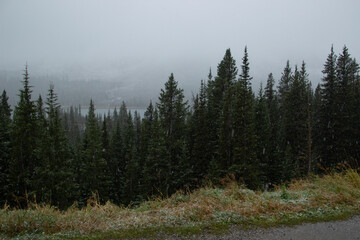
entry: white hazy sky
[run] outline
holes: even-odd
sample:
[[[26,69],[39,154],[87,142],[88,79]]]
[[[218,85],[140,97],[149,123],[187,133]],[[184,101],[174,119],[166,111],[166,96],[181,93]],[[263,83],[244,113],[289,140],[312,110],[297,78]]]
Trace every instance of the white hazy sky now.
[[[165,82],[170,73],[174,71],[175,79],[186,84],[198,86],[200,80],[206,78],[209,67],[215,74],[217,65],[221,60],[227,48],[230,48],[239,68],[245,45],[248,45],[251,73],[254,77],[254,86],[266,81],[268,73],[273,72],[277,81],[280,77],[287,59],[294,65],[306,61],[312,83],[318,83],[321,77],[321,72],[332,43],[338,54],[345,44],[354,58],[360,56],[360,0],[354,0],[125,0],[0,0],[0,70],[21,71],[27,61],[34,74],[63,74],[70,78],[88,78],[137,82],[144,86]]]

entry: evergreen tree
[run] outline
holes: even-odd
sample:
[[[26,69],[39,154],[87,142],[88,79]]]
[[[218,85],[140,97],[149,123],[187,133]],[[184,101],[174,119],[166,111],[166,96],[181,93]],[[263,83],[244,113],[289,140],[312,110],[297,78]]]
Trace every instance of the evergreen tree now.
[[[101,132],[98,125],[97,119],[95,116],[95,109],[93,103],[91,99],[90,103],[86,126],[83,143],[82,152],[82,161],[80,173],[81,175],[81,180],[80,184],[81,188],[81,196],[80,203],[85,204],[86,200],[94,193],[98,193],[100,198],[99,200],[103,203],[108,200],[108,195],[109,181],[107,171],[107,165],[105,159],[103,159],[102,153]]]
[[[135,201],[138,193],[139,180],[138,158],[137,158],[135,142],[136,138],[136,135],[133,122],[133,119],[130,111],[129,110],[125,131],[123,137],[123,148],[124,156],[125,174],[124,191],[123,200],[125,204],[129,204],[130,202]]]
[[[325,76],[322,78],[321,93],[321,104],[319,116],[319,130],[316,144],[318,147],[318,151],[320,155],[319,163],[325,167],[331,167],[335,166],[338,160],[336,145],[336,127],[339,123],[339,118],[337,110],[336,102],[337,94],[337,87],[338,83],[336,75],[336,61],[337,57],[335,54],[332,45],[330,54],[328,56],[322,72]]]
[[[238,81],[236,84],[234,106],[234,124],[233,122],[234,130],[234,159],[229,172],[235,173],[236,176],[241,177],[248,187],[255,188],[260,185],[260,178],[259,180],[260,168],[256,153],[256,140],[257,142],[255,131],[254,120],[254,97],[252,92],[251,83],[252,78],[249,74],[249,62],[247,50],[247,47],[245,47],[244,55],[242,65],[242,72]]]
[[[289,172],[287,177],[290,179],[293,177],[303,175],[307,172],[308,167],[307,160],[307,151],[308,147],[307,143],[308,129],[308,116],[307,112],[308,108],[308,95],[306,79],[302,74],[297,68],[297,66],[295,66],[294,74],[291,83],[289,92],[284,99],[287,102],[283,104],[284,110],[284,119],[285,137],[287,144],[289,144],[291,148],[291,152],[292,160],[288,165]],[[295,168],[295,171],[290,170]]]
[[[33,183],[34,189],[33,189],[36,194],[36,201],[50,203],[51,201],[51,195],[50,191],[51,185],[51,181],[48,180],[49,174],[49,163],[47,158],[50,154],[49,141],[50,136],[48,130],[47,132],[48,124],[46,118],[46,114],[43,101],[40,94],[36,103],[36,118],[38,129],[38,135],[36,139],[37,143],[37,147],[34,151],[38,160],[37,161],[37,165],[35,168],[33,178]]]
[[[11,191],[15,198],[15,202],[22,207],[26,206],[27,200],[35,194],[33,191],[33,175],[38,162],[36,155],[38,130],[36,115],[36,107],[34,103],[31,99],[32,88],[29,83],[29,78],[28,67],[26,66],[24,73],[23,87],[20,91],[20,98],[18,103],[14,110],[12,135],[12,159],[10,165],[10,181],[12,186]]]
[[[62,208],[69,207],[74,199],[72,195],[74,184],[72,180],[74,175],[71,165],[72,163],[68,141],[63,128],[61,124],[61,120],[59,115],[60,111],[60,106],[58,103],[57,96],[54,90],[54,86],[50,84],[46,105],[48,141],[47,142],[48,153],[46,161],[47,173],[47,181],[49,184],[49,195],[51,203]]]
[[[275,81],[271,72],[268,76],[267,83],[265,89],[265,96],[269,117],[270,130],[269,145],[269,149],[267,153],[268,163],[267,167],[264,171],[268,183],[274,184],[279,184],[281,181],[282,171],[283,173],[282,166],[283,166],[281,150],[279,145],[280,139],[280,118],[279,103],[277,93],[275,89]]]
[[[169,187],[169,179],[170,162],[167,160],[170,159],[169,151],[167,151],[166,147],[165,136],[162,131],[159,118],[157,109],[155,109],[153,115],[152,125],[151,130],[151,137],[149,141],[147,158],[143,169],[143,192],[144,196],[150,197],[156,195],[167,196]]]
[[[124,185],[125,177],[124,179],[125,171],[124,161],[123,154],[123,143],[121,129],[120,124],[118,121],[114,132],[111,139],[110,148],[111,156],[108,162],[108,167],[110,183],[110,190],[109,195],[111,200],[116,204],[122,204],[122,198],[124,190]]]
[[[124,101],[123,101],[121,106],[120,108],[119,115],[118,119],[119,119],[121,129],[123,130],[127,127],[126,126],[128,119],[128,114],[126,105]]]
[[[110,141],[109,137],[108,126],[107,127],[108,122],[106,117],[104,114],[104,119],[103,119],[101,132],[102,150],[102,156],[105,161],[108,162],[111,156],[110,149]]]
[[[140,168],[142,177],[141,178],[140,191],[143,198],[146,198],[149,194],[149,187],[146,178],[148,178],[148,176],[143,175],[146,174],[153,174],[146,169],[149,165],[148,161],[149,147],[152,135],[152,130],[154,118],[154,108],[151,101],[144,114],[144,118],[142,119],[141,130],[140,141],[139,158],[141,162],[142,160],[142,168]]]
[[[0,98],[0,205],[3,206],[9,199],[9,190],[10,185],[9,178],[9,167],[11,155],[11,123],[12,125],[11,116],[11,109],[8,103],[8,97],[4,89]]]
[[[269,158],[271,155],[269,154],[270,148],[271,128],[270,123],[270,119],[266,99],[263,93],[263,88],[261,83],[258,96],[256,100],[255,111],[255,131],[257,138],[257,147],[256,151],[259,164],[263,173],[264,173],[262,177],[263,182],[271,182],[271,176],[273,173],[268,171],[273,168]]]
[[[184,177],[181,173],[187,169],[179,169],[184,160],[184,138],[185,120],[187,109],[187,104],[184,100],[183,90],[177,87],[177,83],[174,78],[173,74],[171,74],[168,81],[165,84],[165,89],[162,89],[159,97],[159,102],[157,106],[159,110],[159,116],[161,128],[161,134],[164,134],[166,147],[169,152],[169,158],[168,160],[170,168],[168,172],[169,176],[165,178],[170,182],[166,183],[169,187],[165,194],[169,194],[182,186]]]
[[[353,128],[352,133],[351,156],[350,166],[354,168],[358,168],[360,167],[358,161],[360,158],[360,143],[358,139],[360,135],[360,79],[359,72],[356,73],[356,78],[354,81],[352,89],[353,93],[352,112],[352,116],[351,125]],[[355,60],[354,58],[354,64],[357,64]]]
[[[74,149],[79,148],[79,146],[78,146],[81,141],[81,136],[80,132],[79,123],[77,119],[78,118],[77,113],[77,111],[75,111],[73,106],[70,107],[69,120],[69,126],[68,137],[70,146]]]
[[[344,46],[343,50],[337,59],[336,69],[336,73],[338,81],[338,94],[336,100],[336,107],[338,110],[338,127],[335,126],[337,137],[338,135],[336,144],[337,148],[337,153],[338,161],[345,163],[353,160],[352,149],[354,145],[358,140],[358,136],[354,135],[355,131],[356,132],[353,125],[355,100],[354,95],[354,83],[356,82],[359,69],[359,66],[356,62],[356,60],[351,58],[346,46]]]
[[[292,107],[291,103],[288,99],[290,94],[290,88],[292,85],[294,78],[294,76],[288,60],[282,74],[281,78],[279,82],[278,91],[279,119],[279,132],[278,139],[280,158],[282,163],[283,169],[281,176],[282,180],[287,180],[295,175],[294,171],[295,171],[293,151],[288,138],[288,123],[291,122],[290,117],[293,114],[290,111]]]
[[[196,96],[194,100],[193,113],[190,121],[189,122],[190,128],[190,132],[189,147],[190,160],[193,177],[200,184],[206,175],[209,167],[209,163],[211,159],[211,148],[209,140],[210,135],[209,122],[207,116],[207,104],[206,93],[207,91],[205,83],[201,81],[200,93]]]
[[[146,112],[145,110],[143,121],[142,119],[141,130],[140,149],[140,158],[144,160],[146,160],[146,159],[148,152],[148,148],[151,137],[152,123],[153,125],[154,117],[154,108],[152,104],[152,102],[150,102],[149,106],[148,106]]]
[[[232,57],[230,49],[227,49],[223,58],[217,68],[217,75],[214,80],[211,80],[211,72],[209,73],[208,90],[208,119],[211,119],[209,129],[211,130],[210,135],[211,153],[213,160],[219,162],[214,165],[220,166],[223,171],[230,165],[232,154],[231,148],[232,144],[230,135],[231,135],[232,128],[231,124],[232,120],[233,96],[234,92],[233,87],[238,71],[235,59]]]
[[[289,60],[288,60],[282,74],[282,76],[279,83],[278,95],[280,103],[280,105],[283,105],[285,100],[284,100],[288,94],[290,90],[290,86],[292,81],[292,71],[290,65]]]
[[[313,143],[314,147],[313,156],[313,168],[317,173],[318,169],[319,160],[320,152],[320,147],[322,143],[321,134],[321,109],[322,105],[321,92],[321,87],[320,82],[316,87],[312,103],[313,109],[312,113],[313,131]]]

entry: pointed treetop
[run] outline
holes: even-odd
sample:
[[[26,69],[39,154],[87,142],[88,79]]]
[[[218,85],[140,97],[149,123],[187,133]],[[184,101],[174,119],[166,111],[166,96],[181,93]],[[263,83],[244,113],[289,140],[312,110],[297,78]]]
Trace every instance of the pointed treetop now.
[[[247,88],[251,87],[251,82],[252,78],[249,73],[250,72],[249,61],[247,49],[247,45],[246,47],[245,45],[244,54],[242,65],[241,67],[242,69],[242,73],[240,75],[240,81],[242,81],[246,88],[247,86]]]
[[[217,78],[223,79],[224,83],[232,83],[236,78],[236,76],[238,72],[235,59],[232,57],[230,49],[227,49],[225,54],[222,60],[219,64],[217,70]]]
[[[208,81],[211,81],[212,79],[212,73],[211,68],[210,66],[208,77]]]

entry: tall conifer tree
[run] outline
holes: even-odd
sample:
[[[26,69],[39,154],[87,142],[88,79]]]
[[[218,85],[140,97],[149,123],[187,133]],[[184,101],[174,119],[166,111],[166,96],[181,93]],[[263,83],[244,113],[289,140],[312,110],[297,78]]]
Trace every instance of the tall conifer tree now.
[[[182,175],[181,171],[185,171],[187,169],[180,169],[185,157],[184,154],[185,119],[187,110],[187,102],[184,100],[183,89],[178,88],[178,84],[175,80],[173,74],[171,74],[168,81],[165,84],[165,88],[161,90],[157,106],[159,110],[159,116],[161,128],[161,134],[164,134],[166,147],[169,152],[169,158],[168,160],[170,169],[167,174],[169,174],[168,183],[169,191],[165,192],[168,194],[180,188],[183,183]]]
[[[9,178],[9,167],[11,155],[11,123],[12,125],[11,116],[11,109],[8,103],[8,97],[4,89],[0,98],[0,206],[3,206],[7,200],[11,200],[9,198],[10,188],[9,190],[10,185]]]
[[[80,201],[84,204],[89,197],[94,193],[98,193],[100,198],[99,200],[104,203],[108,198],[109,180],[107,170],[107,163],[103,157],[102,152],[101,132],[98,125],[97,119],[95,116],[95,110],[94,105],[92,99],[90,103],[83,143],[82,152],[81,180],[80,185],[82,190],[81,193],[81,197]]]
[[[260,184],[260,178],[259,180],[260,168],[256,153],[256,141],[254,111],[254,98],[251,86],[251,79],[249,71],[250,70],[247,49],[247,47],[245,47],[242,65],[242,72],[236,84],[234,106],[234,147],[234,159],[229,172],[232,172],[243,179],[246,184],[251,188],[257,188]]]
[[[34,103],[31,98],[32,88],[29,82],[29,78],[28,67],[26,66],[23,76],[24,76],[23,82],[23,89],[20,90],[19,101],[14,111],[13,121],[12,154],[12,159],[10,165],[10,180],[12,187],[12,192],[16,197],[15,201],[22,207],[24,207],[28,198],[34,195],[33,179],[35,168],[37,167],[38,161],[36,154],[37,145],[38,129],[36,117],[36,108]]]

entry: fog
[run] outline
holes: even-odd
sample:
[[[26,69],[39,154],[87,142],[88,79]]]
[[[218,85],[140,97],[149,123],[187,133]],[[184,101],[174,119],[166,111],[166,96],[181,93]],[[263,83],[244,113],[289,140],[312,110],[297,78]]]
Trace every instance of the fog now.
[[[14,79],[8,76],[17,76],[20,80],[25,64],[29,65],[31,77],[45,79],[43,82],[55,80],[55,91],[60,85],[56,81],[66,81],[70,84],[74,81],[105,81],[119,84],[123,89],[119,94],[127,93],[127,98],[140,97],[146,100],[155,97],[172,71],[188,97],[197,90],[201,79],[206,79],[210,67],[216,75],[216,67],[229,47],[240,68],[244,47],[248,47],[254,90],[258,88],[260,81],[265,82],[269,73],[273,72],[275,79],[279,79],[288,59],[293,67],[305,60],[312,84],[320,83],[322,67],[333,43],[336,54],[346,45],[354,58],[360,56],[359,36],[360,10],[360,0],[304,0],[300,1],[280,0],[254,0],[250,1],[236,0],[107,0],[0,0],[0,76],[1,90]]]

